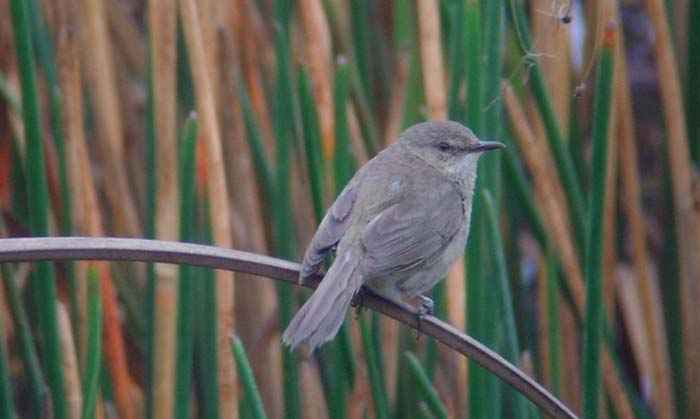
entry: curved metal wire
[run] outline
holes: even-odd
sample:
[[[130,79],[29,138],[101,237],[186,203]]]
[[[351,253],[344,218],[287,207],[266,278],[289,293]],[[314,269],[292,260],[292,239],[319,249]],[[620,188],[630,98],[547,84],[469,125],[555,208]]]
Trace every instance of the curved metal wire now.
[[[298,284],[299,264],[266,256],[211,246],[169,241],[119,238],[61,237],[45,237],[41,238],[24,238],[0,239],[0,262],[56,261],[61,260],[108,260],[182,264],[241,272]],[[476,362],[519,391],[545,412],[553,417],[575,419],[576,415],[566,406],[538,383],[493,351],[459,330],[433,316],[423,316],[419,319],[411,307],[391,301],[366,290],[361,300],[362,305],[393,318],[459,352]],[[315,289],[322,277],[315,277],[302,285]]]

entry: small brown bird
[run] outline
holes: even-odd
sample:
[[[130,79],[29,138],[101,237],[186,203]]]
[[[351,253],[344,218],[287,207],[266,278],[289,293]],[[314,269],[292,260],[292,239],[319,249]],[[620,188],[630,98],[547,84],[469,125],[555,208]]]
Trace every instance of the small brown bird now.
[[[406,130],[396,143],[392,144],[362,167],[349,182],[326,214],[305,254],[300,275],[300,282],[318,272],[326,256],[335,249],[335,260],[317,289],[292,320],[282,336],[283,341],[293,349],[303,344],[310,352],[336,335],[344,319],[352,299],[363,285],[390,299],[404,301],[421,298],[424,310],[432,310],[432,301],[422,295],[443,278],[452,264],[464,250],[468,234],[473,192],[477,173],[477,162],[483,152],[504,147],[502,143],[481,141],[467,128],[455,121],[419,123]]]

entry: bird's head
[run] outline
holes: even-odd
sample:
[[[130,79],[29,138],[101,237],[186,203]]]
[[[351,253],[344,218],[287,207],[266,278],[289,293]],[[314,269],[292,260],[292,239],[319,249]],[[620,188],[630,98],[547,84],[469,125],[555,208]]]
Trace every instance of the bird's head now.
[[[504,148],[504,144],[494,141],[482,141],[468,128],[456,122],[450,121],[432,121],[417,124],[407,129],[399,138],[399,143],[411,152],[451,177],[462,178],[473,177],[476,172],[478,158],[486,151]]]

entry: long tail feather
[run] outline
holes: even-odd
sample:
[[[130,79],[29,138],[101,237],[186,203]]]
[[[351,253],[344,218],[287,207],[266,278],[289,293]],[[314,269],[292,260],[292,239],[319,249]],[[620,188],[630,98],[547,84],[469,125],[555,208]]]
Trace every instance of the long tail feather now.
[[[301,345],[306,346],[310,352],[320,345],[332,339],[337,333],[344,320],[352,298],[363,282],[358,278],[359,272],[357,273],[358,259],[349,253],[338,256],[323,280],[311,297],[296,314],[282,336],[282,341],[293,349]]]

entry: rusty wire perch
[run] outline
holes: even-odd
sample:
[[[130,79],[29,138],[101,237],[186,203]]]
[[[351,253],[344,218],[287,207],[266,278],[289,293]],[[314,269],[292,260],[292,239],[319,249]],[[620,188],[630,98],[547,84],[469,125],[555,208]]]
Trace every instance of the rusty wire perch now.
[[[0,239],[0,262],[56,261],[61,260],[114,260],[182,264],[247,273],[297,284],[300,264],[266,256],[211,246],[169,241],[118,238],[76,237],[43,237],[39,238],[22,238]],[[571,410],[539,384],[500,356],[476,340],[466,335],[457,329],[433,316],[422,316],[420,322],[420,332],[429,336],[470,358],[519,391],[550,416],[561,418],[578,418]],[[395,319],[417,330],[419,323],[417,315],[409,306],[388,300],[365,289],[361,303],[365,306]],[[318,275],[303,284],[315,289],[321,279]]]

